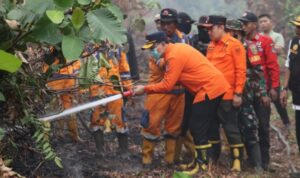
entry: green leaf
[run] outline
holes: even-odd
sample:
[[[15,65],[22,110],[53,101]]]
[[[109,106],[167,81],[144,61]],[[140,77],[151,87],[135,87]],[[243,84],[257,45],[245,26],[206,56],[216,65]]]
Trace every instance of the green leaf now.
[[[116,18],[117,16],[117,19],[121,22],[123,22],[124,18],[124,15],[119,7],[113,4],[111,4],[106,8],[109,10],[113,13]]]
[[[95,79],[98,81],[102,81],[101,80],[100,78],[97,79],[98,74],[100,66],[98,64],[98,59],[97,59],[92,55],[93,56],[89,56],[87,60],[84,62],[83,62],[81,66],[82,66],[80,71],[79,78],[83,78],[80,80],[79,81],[80,85],[82,88],[86,88],[90,86],[94,80]]]
[[[0,101],[5,101],[6,100],[5,97],[1,91],[0,93]]]
[[[85,20],[84,13],[81,9],[77,7],[78,8],[75,8],[72,15],[72,19],[71,20],[73,25],[76,30],[79,30],[82,26],[83,25]]]
[[[180,172],[176,172],[173,174],[173,178],[192,178],[192,177],[184,173]]]
[[[53,8],[54,5],[53,0],[26,0],[25,3],[24,8],[33,12],[36,14],[40,14],[40,15],[44,14],[46,10],[50,9],[54,9]]]
[[[53,23],[58,24],[59,24],[63,21],[64,17],[64,13],[63,11],[55,10],[47,10],[46,13],[48,17]]]
[[[5,133],[4,129],[0,128],[0,142],[2,140],[5,135]]]
[[[125,30],[123,26],[122,25],[112,13],[112,12],[106,9],[99,9],[88,12],[87,16],[87,20],[94,39],[98,41],[104,40],[108,39],[111,43],[118,44],[125,43],[127,39],[125,34]]]
[[[19,59],[13,55],[2,50],[0,50],[0,70],[9,71],[7,72],[13,73],[17,71],[20,67],[22,63],[20,59]]]
[[[44,138],[44,133],[42,133],[39,135],[38,136],[36,140],[37,143],[42,140],[43,136]]]
[[[91,0],[78,0],[78,3],[82,5],[89,5],[91,2]]]
[[[46,160],[50,160],[53,156],[55,156],[54,152],[51,151],[50,154],[49,152],[45,158]]]
[[[72,7],[74,2],[74,0],[54,0],[55,5],[63,9],[67,9]]]
[[[65,59],[66,57],[67,61],[70,61],[77,60],[80,56],[83,50],[84,46],[84,44],[82,40],[75,36],[64,36],[62,42],[62,51],[64,55]]]
[[[24,10],[22,10],[18,8],[14,9],[13,9],[7,14],[7,18],[11,20],[17,20],[19,21],[23,18],[25,14],[24,15]]]
[[[63,167],[61,160],[59,157],[55,157],[54,160],[57,166],[62,169]]]
[[[33,30],[32,37],[38,41],[40,42],[44,42],[55,45],[56,44],[60,43],[62,41],[62,37],[63,37],[57,25],[53,23],[46,17],[40,19],[35,26],[35,29]]]
[[[48,142],[44,144],[42,149],[44,150],[48,148],[50,146],[49,142]]]

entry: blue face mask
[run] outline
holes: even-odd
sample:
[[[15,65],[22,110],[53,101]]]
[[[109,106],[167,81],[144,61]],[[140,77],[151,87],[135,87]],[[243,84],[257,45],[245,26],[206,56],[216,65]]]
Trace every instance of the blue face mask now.
[[[158,52],[156,48],[155,48],[151,50],[151,54],[152,56],[155,60],[159,60],[161,58],[161,54]]]

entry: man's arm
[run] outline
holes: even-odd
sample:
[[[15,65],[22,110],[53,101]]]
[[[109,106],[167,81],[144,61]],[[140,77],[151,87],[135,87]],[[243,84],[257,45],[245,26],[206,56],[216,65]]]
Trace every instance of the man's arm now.
[[[271,89],[277,89],[280,85],[280,69],[279,64],[277,58],[276,51],[275,51],[273,42],[270,37],[269,39],[266,39],[264,47],[264,54],[266,58],[266,69],[268,74],[268,78],[271,82],[270,90]]]
[[[163,80],[159,83],[145,86],[145,92],[148,93],[163,93],[171,91],[174,87],[178,80],[183,69],[184,65],[182,60],[178,58],[172,57],[174,58],[167,59],[166,68],[166,72],[165,72]]]
[[[246,80],[246,68],[247,70],[246,63],[246,53],[245,49],[241,43],[237,43],[232,49],[233,60],[235,69],[234,68],[235,76],[235,85],[234,92],[237,93],[241,94],[243,91]]]

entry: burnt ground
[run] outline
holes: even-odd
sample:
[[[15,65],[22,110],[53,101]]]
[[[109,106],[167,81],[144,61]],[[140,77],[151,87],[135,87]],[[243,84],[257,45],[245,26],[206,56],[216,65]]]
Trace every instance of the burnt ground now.
[[[55,149],[63,161],[64,169],[60,169],[55,166],[54,163],[45,163],[38,169],[32,177],[43,177],[48,178],[52,177],[89,178],[133,178],[137,177],[142,178],[168,178],[172,176],[175,171],[175,168],[167,168],[163,166],[164,142],[159,142],[156,148],[154,160],[155,164],[155,168],[150,171],[144,170],[141,165],[141,145],[142,139],[140,135],[139,117],[140,117],[142,109],[142,97],[133,98],[135,104],[129,103],[127,107],[128,111],[130,129],[129,142],[130,155],[122,155],[116,152],[117,148],[117,141],[114,134],[105,135],[106,144],[105,145],[105,156],[101,158],[95,156],[95,144],[90,134],[80,124],[80,133],[85,142],[78,144],[74,143],[67,137],[63,140],[59,140],[53,135],[53,144]],[[271,136],[272,142],[271,146],[272,160],[272,166],[276,169],[276,173],[269,173],[265,172],[259,175],[255,174],[254,170],[244,165],[244,171],[238,174],[230,172],[229,167],[229,153],[224,152],[221,157],[218,165],[213,167],[208,173],[204,174],[200,173],[193,177],[228,177],[232,178],[237,177],[253,178],[264,177],[273,177],[284,178],[289,177],[290,167],[287,161],[291,160],[292,164],[300,171],[300,157],[297,152],[294,130],[294,119],[293,112],[290,110],[292,121],[292,134],[289,134],[273,109],[272,120],[272,125],[276,126],[291,145],[291,157],[289,158],[286,153],[287,149],[278,136],[277,132],[271,130]],[[85,113],[86,117],[89,113]]]

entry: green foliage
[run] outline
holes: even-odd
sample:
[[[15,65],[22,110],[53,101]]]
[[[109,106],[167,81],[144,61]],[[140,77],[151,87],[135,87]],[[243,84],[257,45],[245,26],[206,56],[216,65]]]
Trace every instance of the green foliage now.
[[[73,6],[74,0],[54,0],[55,5],[59,8],[66,9],[67,9]]]
[[[2,140],[5,134],[5,132],[3,128],[0,128],[0,142]]]
[[[47,10],[46,13],[48,17],[53,23],[58,24],[59,24],[63,21],[64,17],[64,13],[63,11],[55,10]]]
[[[91,0],[78,0],[78,3],[82,5],[89,5],[91,2]]]
[[[120,44],[126,42],[126,40],[125,29],[123,28],[121,23],[117,21],[117,19],[112,12],[107,9],[99,9],[88,12],[87,16],[87,20],[92,33],[93,33],[93,37],[98,41],[102,40],[106,40],[106,39],[113,43],[118,44]]]
[[[80,86],[84,87],[82,88],[86,88],[88,87],[93,83],[96,78],[100,68],[98,60],[93,56],[89,56],[85,62],[81,65],[81,69],[80,71],[79,78],[82,78],[79,81]],[[97,81],[101,82],[103,81],[99,78],[97,78]]]
[[[76,30],[79,30],[83,25],[85,21],[84,13],[81,9],[77,7],[78,8],[75,8],[72,15],[72,19],[71,20],[73,25]]]
[[[22,63],[18,58],[13,55],[2,50],[0,50],[0,70],[8,71],[9,72],[13,73],[17,71],[20,67]]]
[[[70,61],[75,60],[79,58],[83,50],[84,46],[84,42],[82,40],[75,36],[64,36],[62,42],[62,51],[66,59]]]
[[[6,100],[5,97],[1,91],[0,93],[0,102],[2,102]]]
[[[173,176],[173,178],[192,178],[192,177],[184,173],[180,172],[175,172]]]

